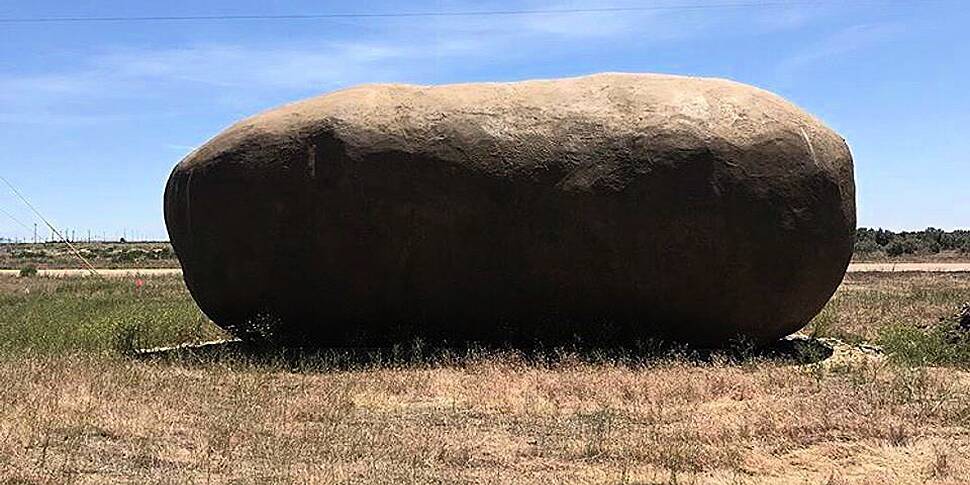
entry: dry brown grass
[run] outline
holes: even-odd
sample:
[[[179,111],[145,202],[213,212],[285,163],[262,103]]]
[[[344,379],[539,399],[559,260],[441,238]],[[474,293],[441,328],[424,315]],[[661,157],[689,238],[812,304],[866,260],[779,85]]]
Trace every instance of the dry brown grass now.
[[[278,363],[181,359],[149,362],[125,359],[71,329],[65,318],[88,322],[108,309],[149,322],[174,322],[189,302],[172,280],[151,280],[139,291],[117,282],[39,281],[0,281],[0,303],[7,306],[8,322],[28,322],[40,329],[24,349],[0,353],[0,483],[747,483],[970,483],[970,372],[958,368],[904,367],[877,358],[839,359],[804,366],[759,359],[708,364],[675,359],[628,365],[607,360],[592,364],[575,355],[535,364],[514,353],[487,353],[435,363],[340,366],[329,360],[310,361],[318,367],[296,368]],[[932,323],[970,296],[970,274],[851,274],[821,318],[828,332],[868,339],[887,325]],[[174,323],[158,334],[178,340],[184,332]],[[61,342],[46,352],[36,342]]]
[[[970,481],[970,372],[898,367],[882,363],[794,366],[765,362],[736,365],[698,365],[675,361],[643,367],[564,360],[554,366],[530,364],[513,355],[484,356],[458,365],[362,368],[355,370],[288,371],[276,365],[148,363],[84,355],[52,357],[26,356],[0,361],[0,474],[7,483],[278,483],[398,483],[485,482],[546,483],[963,483]]]

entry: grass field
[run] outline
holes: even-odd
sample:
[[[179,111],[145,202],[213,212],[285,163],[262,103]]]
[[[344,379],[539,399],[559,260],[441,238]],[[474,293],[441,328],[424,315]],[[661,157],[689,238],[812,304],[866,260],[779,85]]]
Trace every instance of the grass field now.
[[[945,317],[955,312],[961,304],[970,302],[970,273],[925,273],[913,272],[892,274],[878,273],[849,273],[833,298],[808,328],[809,332],[851,340],[876,341],[888,328],[902,325],[925,326],[937,323],[941,317]]]
[[[178,277],[148,278],[140,288],[131,280],[0,278],[0,483],[400,483],[940,483],[970,483],[970,375],[965,343],[935,337],[939,321],[970,299],[970,274],[912,274],[850,274],[829,306],[804,332],[887,345],[888,358],[860,353],[802,365],[755,355],[701,361],[677,355],[646,357],[561,350],[537,357],[510,350],[471,350],[461,353],[410,350],[404,358],[352,363],[340,354],[309,357],[298,361],[231,355],[214,358],[185,355],[149,361],[126,356],[132,347],[204,341],[223,335],[198,312]]]
[[[0,350],[73,351],[110,351],[126,346],[147,346],[202,341],[222,336],[221,332],[204,317],[190,297],[180,277],[142,278],[142,286],[137,286],[134,279],[58,278],[22,278],[0,277]]]

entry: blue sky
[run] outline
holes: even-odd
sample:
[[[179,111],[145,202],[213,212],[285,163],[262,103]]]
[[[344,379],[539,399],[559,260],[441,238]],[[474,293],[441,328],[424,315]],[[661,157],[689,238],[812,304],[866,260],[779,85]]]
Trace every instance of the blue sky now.
[[[855,157],[860,225],[901,229],[970,227],[970,22],[970,3],[962,0],[910,1],[825,0],[792,4],[607,13],[261,21],[200,21],[0,24],[0,174],[18,186],[56,226],[113,237],[166,238],[160,202],[167,173],[180,158],[237,119],[279,104],[363,82],[440,83],[558,77],[605,71],[656,72],[729,78],[775,91],[823,119],[847,139]],[[19,1],[0,0],[0,17],[359,13],[583,8],[761,3],[732,0],[461,2],[284,2],[235,0],[231,2]],[[5,187],[0,186],[0,208],[28,226],[38,221]],[[28,237],[30,232],[0,212],[0,237]]]

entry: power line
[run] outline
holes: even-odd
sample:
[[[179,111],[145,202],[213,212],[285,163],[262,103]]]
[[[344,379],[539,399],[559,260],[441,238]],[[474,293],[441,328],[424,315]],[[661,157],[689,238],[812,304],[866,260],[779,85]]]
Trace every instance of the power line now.
[[[606,13],[625,13],[655,11],[677,11],[746,8],[780,7],[817,4],[829,2],[831,0],[789,0],[777,1],[718,3],[704,3],[685,5],[660,5],[617,7],[543,9],[460,11],[390,12],[382,13],[350,13],[288,14],[238,14],[143,16],[102,16],[18,17],[0,18],[0,23],[66,23],[111,22],[204,21],[271,20],[363,19],[434,17],[506,16],[525,15],[589,14]],[[884,0],[876,3],[892,3],[892,0]]]
[[[43,221],[54,234],[71,249],[74,253],[87,267],[90,272],[95,276],[101,276],[89,261],[81,255],[78,249],[65,238],[26,198],[22,193],[18,190],[4,177],[0,175],[0,181],[3,181],[18,198],[39,218]]]

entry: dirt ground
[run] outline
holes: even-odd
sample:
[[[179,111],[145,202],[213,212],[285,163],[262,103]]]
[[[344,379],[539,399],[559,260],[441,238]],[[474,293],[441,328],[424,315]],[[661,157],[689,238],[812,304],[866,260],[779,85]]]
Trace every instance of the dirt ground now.
[[[852,262],[848,268],[848,272],[970,272],[970,262]]]

